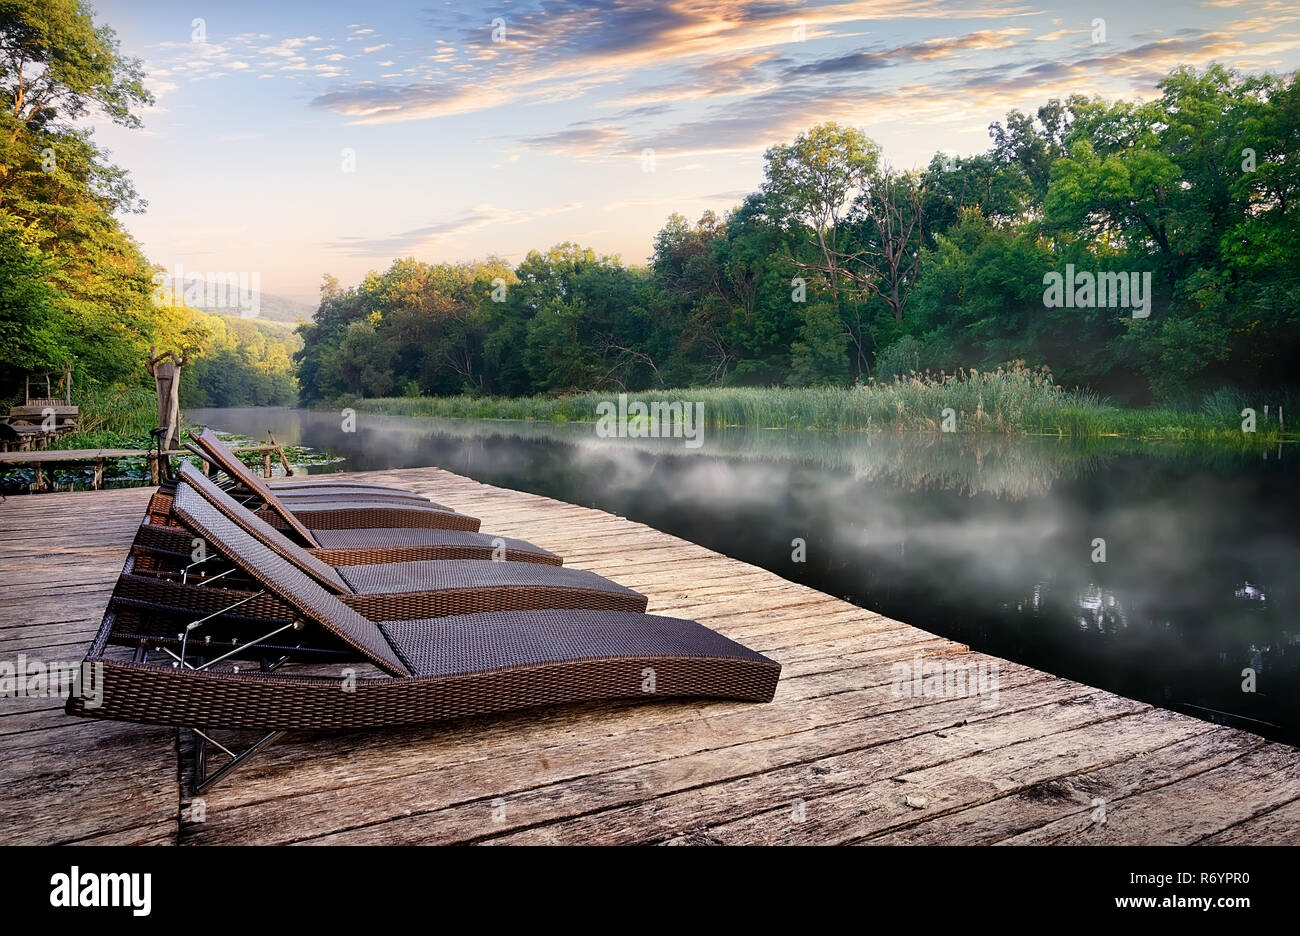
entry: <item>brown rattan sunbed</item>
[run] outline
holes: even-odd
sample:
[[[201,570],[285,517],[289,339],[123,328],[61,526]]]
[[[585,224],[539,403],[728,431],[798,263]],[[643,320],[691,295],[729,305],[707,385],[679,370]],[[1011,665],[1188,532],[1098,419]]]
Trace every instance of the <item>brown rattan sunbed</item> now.
[[[264,516],[249,509],[192,466],[182,465],[178,474],[239,523],[246,524],[253,533],[296,556],[301,551],[332,566],[389,563],[446,559],[490,559],[563,565],[562,557],[521,539],[493,536],[469,530],[422,528],[315,529],[306,532],[302,549],[296,549],[295,530],[272,526]],[[142,546],[182,556],[192,552],[191,538],[172,515],[175,484],[169,489],[160,488],[151,499],[144,524],[136,541]]]
[[[69,714],[193,728],[202,740],[211,729],[258,730],[267,734],[224,766],[209,777],[202,762],[195,775],[197,792],[288,729],[349,729],[409,724],[544,705],[623,698],[710,697],[770,702],[781,670],[777,663],[694,622],[609,609],[539,609],[400,620],[369,620],[183,483],[177,488],[176,512],[188,527],[260,588],[255,600],[268,598],[284,609],[285,618],[251,639],[231,636],[233,628],[267,627],[266,621],[242,621],[234,608],[216,615],[141,608],[114,594],[85,662],[99,668],[95,698],[75,694],[66,703]],[[380,672],[369,677],[339,663],[363,659]],[[283,664],[317,661],[312,673],[281,672]]]
[[[186,446],[193,452],[217,467],[241,486],[253,491],[263,486],[282,497],[327,499],[334,498],[396,498],[413,501],[426,506],[430,500],[406,488],[375,483],[349,480],[322,480],[291,482],[276,482],[263,479],[245,465],[235,452],[219,439],[211,428],[206,427],[193,436],[193,441]]]
[[[510,537],[497,537],[479,532],[414,528],[312,531],[315,539],[323,545],[316,547],[302,547],[306,553],[334,567],[369,564],[449,559],[493,559],[563,565],[562,557],[524,540]],[[145,522],[136,540],[141,546],[183,558],[193,552],[192,536],[177,523],[160,524]],[[275,530],[282,535],[287,531]]]
[[[286,499],[245,466],[239,458],[221,443],[209,428],[194,437],[200,449],[215,464],[251,499],[259,503],[261,514],[276,525],[292,530],[303,543],[310,543],[312,529],[421,528],[479,530],[479,520],[454,511],[448,507],[421,499],[408,491],[400,492],[406,496],[384,496],[337,491]]]
[[[644,612],[646,596],[590,572],[557,567],[551,564],[483,559],[442,559],[334,567],[302,549],[239,504],[191,466],[184,465],[175,489],[172,513],[190,535],[190,541],[203,540],[201,562],[188,556],[178,559],[174,549],[157,552],[137,540],[135,568],[120,578],[118,589],[143,602],[184,608],[215,600],[213,591],[234,601],[247,596],[248,580],[237,568],[221,568],[233,559],[228,548],[208,543],[192,519],[197,509],[214,510],[293,568],[371,619],[380,620],[428,617],[491,610],[519,610],[533,608],[592,608]]]

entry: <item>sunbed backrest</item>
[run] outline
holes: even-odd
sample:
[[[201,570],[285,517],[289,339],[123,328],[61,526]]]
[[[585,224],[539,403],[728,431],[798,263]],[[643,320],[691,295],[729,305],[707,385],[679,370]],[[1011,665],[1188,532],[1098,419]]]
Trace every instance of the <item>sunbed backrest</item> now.
[[[307,622],[317,624],[353,647],[367,659],[390,674],[404,676],[411,674],[375,624],[344,604],[280,555],[239,526],[182,479],[177,488],[172,511],[188,529],[262,585],[268,591],[292,606]]]
[[[206,500],[247,532],[292,563],[301,571],[310,576],[325,588],[338,594],[349,594],[351,590],[332,567],[292,542],[288,537],[239,503],[193,466],[187,463],[182,465],[179,476]]]
[[[229,477],[251,490],[295,532],[309,547],[318,545],[313,535],[280,500],[265,481],[247,468],[234,452],[222,443],[210,428],[206,428],[195,438],[197,443],[204,451]]]

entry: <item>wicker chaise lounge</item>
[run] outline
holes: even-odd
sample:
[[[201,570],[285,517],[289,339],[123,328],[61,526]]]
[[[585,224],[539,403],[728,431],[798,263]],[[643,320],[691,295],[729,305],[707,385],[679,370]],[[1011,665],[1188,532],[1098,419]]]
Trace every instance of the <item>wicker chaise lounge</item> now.
[[[250,627],[230,613],[181,617],[130,605],[114,594],[86,660],[99,668],[97,702],[75,695],[66,704],[70,714],[154,724],[193,727],[201,740],[210,729],[249,729],[268,733],[229,762],[209,777],[200,752],[195,788],[200,791],[287,729],[349,729],[408,724],[543,705],[624,698],[708,697],[770,702],[781,670],[777,663],[694,622],[615,610],[541,609],[401,620],[369,620],[182,483],[177,489],[176,513],[192,530],[287,612],[286,618],[252,639],[224,639],[232,626]],[[370,677],[338,665],[351,659],[371,663],[380,673]],[[281,672],[284,664],[315,661],[317,673]]]
[[[563,565],[562,557],[519,539],[490,536],[478,533],[479,521],[460,514],[448,513],[449,522],[458,522],[454,528],[428,526],[416,527],[319,528],[310,530],[302,526],[289,527],[280,516],[263,511],[256,513],[229,493],[223,502],[236,508],[237,522],[246,522],[246,517],[255,516],[274,527],[284,537],[329,564],[335,566],[443,559],[503,559]],[[160,550],[186,554],[192,549],[176,532],[177,523],[172,514],[175,485],[174,481],[170,486],[160,487],[151,499],[139,540]],[[177,475],[203,490],[212,491],[222,490],[191,465],[182,465]]]
[[[273,490],[219,441],[210,429],[206,429],[194,438],[203,454],[216,464],[245,496],[259,504],[261,514],[276,525],[292,530],[302,543],[312,545],[311,529],[423,528],[478,531],[479,519],[455,512],[451,508],[425,500],[412,492],[390,490],[380,494],[334,490],[330,492],[319,491],[296,498]]]
[[[245,465],[235,452],[218,438],[212,428],[206,427],[193,437],[193,443],[186,447],[218,468],[239,485],[253,491],[265,487],[281,497],[326,499],[353,498],[383,499],[394,498],[413,501],[426,506],[430,503],[428,499],[417,493],[405,488],[368,482],[345,480],[327,480],[288,482],[276,482],[263,479]]]
[[[331,566],[391,563],[448,559],[491,559],[563,565],[562,557],[521,539],[488,535],[475,531],[426,528],[323,529],[307,531],[296,539],[307,541],[300,548],[291,529],[274,527],[190,465],[182,465],[177,476],[204,495],[208,500],[266,542],[292,556],[312,556]],[[154,494],[137,540],[138,545],[182,557],[192,553],[192,537],[172,515],[176,484],[171,489]]]
[[[171,513],[188,534],[187,543],[203,540],[203,561],[192,561],[193,552],[178,558],[175,550],[156,551],[139,539],[133,553],[133,567],[120,578],[118,590],[143,603],[174,608],[209,607],[215,600],[242,601],[254,586],[240,569],[231,544],[209,542],[198,517],[213,514],[232,524],[288,565],[372,620],[417,618],[495,610],[518,610],[538,608],[587,608],[644,612],[645,596],[593,573],[536,562],[507,561],[487,559],[447,559],[333,567],[304,550],[240,505],[191,466],[185,465],[176,486]],[[146,536],[153,535],[149,525],[141,528]]]
[[[314,538],[326,546],[302,547],[306,553],[332,566],[362,565],[401,562],[450,559],[491,559],[499,557],[506,561],[534,562],[554,566],[563,565],[563,558],[539,546],[520,539],[459,530],[382,528],[357,530],[313,530]],[[192,550],[192,536],[178,524],[159,524],[146,522],[136,540],[141,546],[161,552],[170,552],[178,557],[188,556]]]

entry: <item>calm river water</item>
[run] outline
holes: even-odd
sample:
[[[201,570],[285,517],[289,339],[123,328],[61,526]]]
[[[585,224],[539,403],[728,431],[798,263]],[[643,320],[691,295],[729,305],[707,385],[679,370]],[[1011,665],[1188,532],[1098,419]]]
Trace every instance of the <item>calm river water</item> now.
[[[1084,445],[1055,440],[895,434],[711,431],[699,449],[686,449],[680,440],[598,439],[594,426],[356,416],[355,432],[344,432],[338,414],[282,409],[226,409],[188,411],[189,422],[254,437],[272,429],[280,443],[307,445],[343,458],[313,471],[366,470],[434,465],[486,482],[615,512],[984,651],[1122,694],[1300,744],[1300,619],[1294,585],[1300,564],[1300,455],[1294,451],[1245,452],[1104,440]],[[805,542],[806,562],[794,561],[797,539]],[[1254,692],[1243,691],[1246,670],[1254,671]]]

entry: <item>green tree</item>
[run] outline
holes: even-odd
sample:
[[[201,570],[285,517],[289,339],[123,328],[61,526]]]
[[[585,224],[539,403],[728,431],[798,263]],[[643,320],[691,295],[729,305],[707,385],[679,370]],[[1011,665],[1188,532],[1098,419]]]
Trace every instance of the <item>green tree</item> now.
[[[9,372],[9,382],[14,382],[23,371],[53,369],[70,359],[65,336],[67,321],[62,309],[65,299],[50,282],[50,261],[25,239],[19,227],[0,218],[0,367]]]
[[[114,212],[138,210],[141,206],[124,172],[108,163],[75,121],[92,114],[132,128],[140,123],[135,109],[151,101],[142,84],[139,62],[121,56],[111,28],[95,25],[88,7],[71,0],[1,0],[0,5],[0,225],[21,227],[25,252],[39,254],[39,277],[51,288],[44,293],[51,323],[58,322],[59,342],[42,339],[44,330],[9,326],[19,344],[10,357],[49,364],[74,363],[81,381],[112,383],[144,380],[143,357],[153,335],[149,265],[114,218]],[[11,388],[18,376],[12,369],[3,377]]]
[[[799,332],[799,338],[792,344],[792,363],[790,383],[800,385],[841,384],[846,383],[849,371],[847,356],[848,339],[834,309],[829,302],[819,301],[810,304]]]

